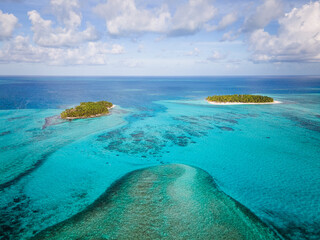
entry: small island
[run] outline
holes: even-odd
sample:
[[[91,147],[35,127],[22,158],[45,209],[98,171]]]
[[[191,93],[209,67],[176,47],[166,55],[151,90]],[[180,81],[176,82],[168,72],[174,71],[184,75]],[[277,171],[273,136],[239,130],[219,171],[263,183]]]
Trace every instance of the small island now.
[[[227,105],[238,104],[270,104],[281,103],[277,101],[276,100],[275,102],[273,98],[267,96],[255,95],[245,95],[236,94],[232,95],[220,95],[208,96],[206,99],[209,103],[214,104],[220,105],[224,105],[229,104]]]
[[[60,114],[61,119],[69,119],[67,120],[77,119],[92,118],[101,116],[105,115],[109,113],[109,109],[113,108],[114,106],[111,102],[105,101],[100,101],[96,102],[81,102],[80,105],[73,108],[67,109]]]

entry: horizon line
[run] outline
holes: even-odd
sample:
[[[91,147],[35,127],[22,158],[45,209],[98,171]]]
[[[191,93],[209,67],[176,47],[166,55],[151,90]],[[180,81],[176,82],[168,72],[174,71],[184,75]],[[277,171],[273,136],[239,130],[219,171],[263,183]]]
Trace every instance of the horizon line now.
[[[0,77],[156,77],[206,77],[293,77],[297,76],[316,77],[320,77],[320,74],[318,75],[298,74],[292,75],[279,74],[281,75],[270,74],[252,75],[241,74],[237,75],[40,75],[42,74],[36,75],[27,75],[29,74],[24,75],[20,74],[22,75],[0,75]]]

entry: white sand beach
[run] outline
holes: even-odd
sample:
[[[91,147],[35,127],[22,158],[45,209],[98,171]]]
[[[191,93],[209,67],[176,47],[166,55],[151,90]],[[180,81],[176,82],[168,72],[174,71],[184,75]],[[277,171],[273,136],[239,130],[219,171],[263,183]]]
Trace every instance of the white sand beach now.
[[[272,102],[260,103],[249,103],[233,102],[216,102],[206,101],[209,103],[215,105],[258,105],[273,104],[279,104],[283,102],[277,101]]]

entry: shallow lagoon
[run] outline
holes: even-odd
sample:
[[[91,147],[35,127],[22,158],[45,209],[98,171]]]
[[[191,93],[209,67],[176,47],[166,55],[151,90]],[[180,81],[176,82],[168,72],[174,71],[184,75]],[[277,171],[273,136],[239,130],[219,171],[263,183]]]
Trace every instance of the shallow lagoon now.
[[[320,219],[320,164],[319,160],[320,148],[320,79],[308,77],[278,78],[252,78],[156,78],[80,79],[60,78],[48,79],[42,78],[28,79],[20,78],[2,79],[0,91],[0,112],[1,196],[0,203],[2,239],[18,239],[30,237],[47,227],[69,218],[92,203],[115,181],[130,171],[150,166],[171,163],[183,163],[204,169],[214,178],[220,189],[248,208],[267,224],[289,239],[318,239]],[[112,115],[95,119],[60,122],[54,121],[43,129],[46,118],[56,115],[66,107],[84,101],[109,100],[117,105]],[[269,105],[213,106],[203,101],[206,96],[218,93],[225,94],[234,92],[268,94],[284,104]]]

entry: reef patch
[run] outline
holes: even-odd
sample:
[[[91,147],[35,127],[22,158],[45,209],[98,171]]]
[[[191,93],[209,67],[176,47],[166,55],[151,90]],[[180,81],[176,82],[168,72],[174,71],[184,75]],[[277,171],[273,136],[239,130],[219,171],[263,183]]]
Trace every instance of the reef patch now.
[[[129,173],[114,183],[105,193],[86,209],[71,218],[45,230],[36,235],[33,239],[154,239],[278,239],[277,235],[247,209],[243,206],[219,190],[211,176],[201,169],[181,164],[169,164],[137,170]]]

